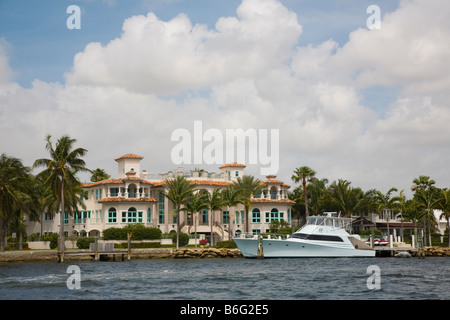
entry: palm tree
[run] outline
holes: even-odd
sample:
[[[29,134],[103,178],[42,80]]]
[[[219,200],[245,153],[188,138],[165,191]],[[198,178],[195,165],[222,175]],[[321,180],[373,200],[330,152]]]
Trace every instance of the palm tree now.
[[[233,239],[232,238],[231,234],[232,230],[232,220],[233,215],[230,213],[234,212],[234,207],[235,207],[239,204],[243,204],[244,200],[241,196],[241,192],[233,185],[228,185],[226,189],[222,191],[222,197],[224,201],[224,205],[226,205],[229,213],[229,240]],[[231,212],[230,210],[231,207]]]
[[[440,219],[445,218],[447,222],[447,231],[449,234],[448,245],[450,248],[450,189],[445,189],[441,190],[441,197],[439,203],[439,205],[443,212],[442,213],[439,218]]]
[[[26,199],[30,197],[28,195],[30,183],[30,169],[24,166],[19,159],[2,154],[0,157],[0,235],[1,251],[4,252],[7,239],[7,228],[9,223],[14,220],[14,216],[18,214],[23,210],[27,212]]]
[[[210,209],[211,215],[211,222],[210,220],[211,226],[211,246],[214,246],[213,225],[214,227],[214,211],[216,211],[221,210],[224,205],[224,201],[222,197],[222,194],[220,189],[216,189],[211,193],[207,192],[208,198],[208,204]]]
[[[98,168],[94,170],[93,169],[91,179],[90,177],[91,182],[96,182],[108,179],[110,178],[110,175],[107,173],[106,173],[104,169],[103,169]]]
[[[251,208],[251,198],[256,194],[262,191],[265,186],[265,184],[258,179],[256,179],[252,176],[247,175],[243,175],[242,178],[238,177],[236,181],[233,182],[233,186],[240,192],[245,209],[245,232],[248,232],[249,226],[248,218],[248,214]]]
[[[324,211],[324,198],[327,189],[328,179],[324,178],[325,179],[320,179],[312,177],[309,184],[307,185],[308,193],[308,207],[314,215],[318,215]]]
[[[186,211],[186,212],[191,214],[192,218],[191,220],[191,224],[193,224],[195,229],[195,247],[197,247],[197,224],[195,220],[196,215],[202,210],[208,208],[208,195],[206,194],[201,194],[197,192],[191,195],[189,199],[185,205],[185,207],[180,209]]]
[[[433,212],[433,209],[439,208],[439,204],[440,200],[438,196],[441,190],[434,187],[427,188],[417,189],[414,196],[420,203],[422,203],[425,210],[425,214],[423,215],[424,221],[424,232],[428,227],[428,245],[431,245],[431,234],[430,225],[435,219]]]
[[[419,176],[419,177],[414,179],[413,181],[414,185],[411,188],[412,191],[422,190],[427,190],[432,187],[435,183],[435,181],[429,178],[431,177],[428,176]]]
[[[178,176],[175,178],[170,178],[165,180],[165,191],[162,193],[166,196],[172,201],[177,217],[177,235],[176,248],[179,249],[180,217],[180,210],[182,205],[186,205],[190,199],[196,186],[195,184],[191,183],[183,176]]]
[[[68,136],[62,136],[57,142],[54,148],[49,134],[46,139],[46,148],[50,155],[50,158],[45,158],[37,159],[34,163],[33,168],[40,167],[45,167],[45,169],[37,175],[43,178],[44,183],[51,191],[55,203],[58,203],[60,208],[60,247],[57,249],[61,252],[64,252],[64,216],[66,211],[69,213],[73,207],[69,206],[64,202],[68,194],[73,194],[81,188],[81,184],[75,175],[79,172],[92,172],[86,168],[85,161],[81,158],[86,154],[87,150],[82,148],[73,149],[76,139],[73,139]],[[73,205],[73,201],[70,201],[70,205]]]
[[[385,194],[379,191],[376,191],[374,198],[375,204],[376,202],[377,211],[380,215],[384,210],[395,210],[400,208],[400,204],[402,200],[401,196],[392,196],[393,191],[397,193],[398,189],[394,187],[390,189],[389,189],[387,193]],[[387,225],[387,233],[388,237],[390,235],[389,224],[389,214],[386,215]]]
[[[311,178],[315,176],[316,172],[310,168],[306,166],[305,166],[298,168],[294,171],[294,175],[292,175],[291,179],[296,183],[302,182],[304,196],[306,215],[307,218],[309,215],[308,203],[307,192],[307,182],[311,180]]]
[[[351,217],[353,212],[354,213],[362,209],[366,205],[367,201],[365,194],[360,188],[354,188],[349,185],[352,183],[346,180],[339,179],[338,182],[334,181],[330,186],[327,193],[326,198],[327,203],[333,208],[347,217]]]

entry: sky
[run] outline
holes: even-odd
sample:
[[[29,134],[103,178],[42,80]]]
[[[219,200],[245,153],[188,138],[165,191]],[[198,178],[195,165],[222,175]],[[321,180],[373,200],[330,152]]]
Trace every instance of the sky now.
[[[50,134],[54,142],[65,134],[77,140],[76,146],[89,150],[84,159],[89,169],[103,168],[114,177],[118,175],[115,158],[127,153],[142,155],[141,168],[151,173],[162,173],[178,168],[171,154],[177,143],[170,138],[176,129],[185,129],[194,135],[194,121],[201,121],[204,131],[211,129],[225,134],[227,129],[279,130],[279,168],[274,172],[280,180],[294,186],[291,177],[296,167],[308,166],[315,170],[318,178],[350,180],[353,186],[387,192],[392,186],[409,192],[413,179],[425,174],[435,180],[438,187],[450,187],[450,63],[450,2],[445,0],[195,0],[42,0],[1,0],[0,8],[0,152],[20,159],[30,167],[36,159],[48,156],[45,146],[45,137]],[[66,10],[72,5],[80,7],[80,29],[69,29],[67,23],[75,16]],[[375,12],[366,10],[372,5],[378,6],[381,20],[378,28],[367,27]],[[186,169],[202,168],[217,172],[220,164],[181,164]],[[262,180],[260,163],[247,165],[246,172]]]

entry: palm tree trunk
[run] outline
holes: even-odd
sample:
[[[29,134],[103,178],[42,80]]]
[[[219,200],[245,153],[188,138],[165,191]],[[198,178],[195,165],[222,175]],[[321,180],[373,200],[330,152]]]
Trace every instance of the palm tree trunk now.
[[[211,247],[215,246],[214,245],[214,243],[213,238],[214,240],[213,233],[213,226],[214,212],[211,207],[211,217],[210,222],[211,230],[210,234],[211,232],[211,238],[210,243],[211,241]]]
[[[180,209],[180,205],[177,205],[177,230],[176,245],[176,249],[180,248],[179,247],[179,237],[180,229],[179,231],[180,227],[179,229],[180,223],[180,214],[179,216]]]
[[[304,197],[305,205],[305,210],[306,210],[305,212],[307,218],[309,215],[308,203],[307,196],[306,183],[306,179],[304,178],[302,182],[303,184]]]
[[[197,248],[197,227],[198,213],[196,213],[198,212],[194,213],[194,218],[193,216],[194,221],[195,237],[195,248]]]
[[[64,237],[64,218],[65,214],[64,205],[64,178],[65,177],[61,176],[61,205],[60,224],[60,244],[58,249],[58,251],[63,252],[64,252],[65,248]]]
[[[3,234],[3,226],[4,222],[2,218],[0,216],[0,252],[4,252],[5,250],[5,246]]]

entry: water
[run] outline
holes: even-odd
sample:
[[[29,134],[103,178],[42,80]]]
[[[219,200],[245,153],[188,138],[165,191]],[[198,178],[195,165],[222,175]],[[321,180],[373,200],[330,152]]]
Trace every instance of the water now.
[[[122,262],[26,263],[0,264],[0,300],[19,299],[45,300],[66,299],[96,299],[107,300],[111,299],[138,300],[146,299],[159,300],[297,300],[305,299],[311,300],[370,300],[374,299],[395,300],[427,299],[450,300],[450,258],[428,257],[424,259],[411,258],[407,259],[396,258],[280,259],[250,260],[246,259],[135,260]],[[80,289],[68,290],[67,281],[74,273],[67,273],[67,268],[73,264],[79,267],[81,276]],[[380,289],[369,289],[367,282],[372,273],[367,273],[367,268],[373,264],[380,268]]]

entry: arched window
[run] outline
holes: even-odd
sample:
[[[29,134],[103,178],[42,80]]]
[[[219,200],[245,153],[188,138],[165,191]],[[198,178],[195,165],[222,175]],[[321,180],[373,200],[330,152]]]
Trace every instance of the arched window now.
[[[239,171],[235,171],[235,177],[239,177]]]
[[[271,199],[274,200],[276,200],[277,196],[277,189],[274,187],[272,187],[270,191],[271,195]]]
[[[127,217],[128,218],[127,221],[129,223],[136,223],[137,221],[137,212],[136,208],[132,207],[131,206],[128,210]]]
[[[252,211],[252,222],[255,223],[260,223],[260,210],[258,208],[254,208]]]
[[[273,208],[271,211],[271,221],[275,220],[279,220],[279,212],[277,208]]]
[[[108,223],[116,223],[117,221],[117,212],[115,208],[113,207],[108,210]]]

